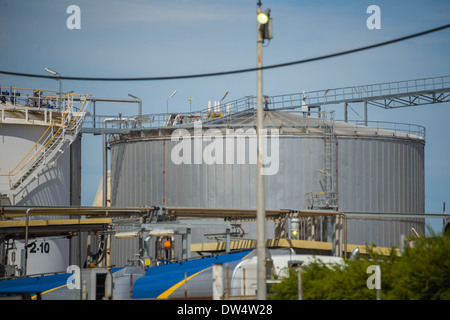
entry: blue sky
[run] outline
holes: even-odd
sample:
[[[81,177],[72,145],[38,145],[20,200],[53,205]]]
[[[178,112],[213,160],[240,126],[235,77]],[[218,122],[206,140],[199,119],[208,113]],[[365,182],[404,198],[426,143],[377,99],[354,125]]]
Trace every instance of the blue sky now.
[[[45,74],[44,68],[49,67],[65,76],[100,77],[144,77],[192,74],[256,67],[256,1],[230,0],[168,0],[164,1],[74,0],[1,0],[0,39],[0,70],[38,74]],[[263,8],[271,8],[274,27],[274,37],[264,49],[264,65],[274,64],[303,59],[359,47],[388,40],[450,23],[450,1],[376,1],[290,1],[281,1],[263,1]],[[272,95],[411,79],[450,75],[450,29],[378,49],[322,61],[264,71],[264,94]],[[227,101],[256,94],[256,74],[252,73],[197,79],[136,82],[101,82],[63,81],[63,90],[91,94],[96,97],[125,98],[131,93],[143,99],[143,113],[165,112],[167,98],[176,89],[177,93],[170,101],[170,111],[189,111],[188,97],[192,96],[192,109],[205,109],[209,100],[218,100],[228,91]],[[425,174],[426,188],[426,213],[441,213],[444,200],[450,208],[450,149],[448,124],[450,116],[450,103],[399,109],[397,110],[369,109],[369,120],[406,122],[425,126],[427,130]],[[83,205],[91,205],[101,176],[101,138],[84,135],[83,140]],[[0,75],[1,85],[58,90],[57,82],[53,80]],[[74,4],[81,8],[81,30],[70,30],[66,27],[67,7]],[[370,30],[366,27],[367,7],[374,4],[381,8],[381,30]],[[135,105],[125,106],[98,104],[99,112],[115,114],[134,114],[137,110]],[[336,106],[336,119],[342,119],[342,106]],[[352,111],[349,117],[359,119]]]

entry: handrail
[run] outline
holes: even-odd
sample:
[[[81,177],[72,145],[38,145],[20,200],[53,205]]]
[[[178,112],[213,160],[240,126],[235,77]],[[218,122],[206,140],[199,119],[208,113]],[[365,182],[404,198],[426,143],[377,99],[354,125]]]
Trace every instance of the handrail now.
[[[37,146],[40,141],[46,134],[49,129],[53,127],[53,124],[58,120],[53,120],[51,124],[40,138],[33,146],[30,150],[22,159],[16,166],[15,168],[11,170],[7,176],[9,177],[9,181],[11,182],[11,176],[15,176],[17,174],[35,158],[48,144],[61,129],[61,126],[56,132],[33,156],[15,173],[13,173],[17,168],[27,157],[33,149]],[[65,118],[70,106],[70,100],[69,103],[63,116],[61,119],[61,121]],[[60,125],[63,126],[63,124]]]
[[[356,125],[356,126],[365,127],[369,126],[369,127],[374,129],[391,131],[397,133],[402,133],[410,135],[415,135],[424,139],[425,139],[426,135],[426,128],[423,126],[415,124],[397,122],[387,121],[376,121],[354,120],[347,121]],[[373,124],[376,126],[371,126],[369,125]]]
[[[330,104],[337,104],[346,102],[357,103],[365,101],[372,104],[382,105],[377,100],[386,99],[394,100],[399,97],[415,95],[429,95],[433,92],[450,92],[450,76],[390,82],[367,85],[331,89],[271,96],[264,96],[265,107],[270,111],[293,110],[300,109],[304,106],[315,107]],[[222,118],[221,123],[231,123],[244,112],[256,109],[256,96],[247,96],[236,100],[226,102],[216,101],[206,109],[186,112],[179,112],[152,114],[141,115],[140,119],[133,117],[120,118],[115,125],[120,128],[131,129],[136,127],[139,120],[144,128],[153,128],[157,129],[175,127],[183,127],[197,120],[202,120],[204,126],[207,122],[216,123],[218,118]],[[92,125],[95,129],[97,121],[100,126],[102,117],[115,117],[111,115],[95,115]],[[423,101],[415,101],[414,105],[434,103],[428,98]],[[386,105],[383,107],[396,107]]]
[[[5,99],[1,102],[6,102],[6,98],[10,98],[13,105],[21,105],[15,101],[21,100],[27,102],[31,99],[35,99],[40,102],[49,100],[54,102],[63,101],[66,99],[63,95],[68,95],[73,93],[71,92],[61,92],[53,90],[36,89],[26,88],[8,87],[0,86],[0,97]],[[56,109],[62,109],[64,108],[59,108],[55,105]],[[25,102],[23,105],[28,106]],[[74,95],[81,95],[79,94],[72,94]]]
[[[11,182],[11,177],[16,175],[20,172],[34,159],[44,150],[44,157],[45,155],[45,148],[53,141],[56,136],[60,136],[61,129],[63,135],[66,130],[65,125],[68,123],[72,123],[79,124],[79,121],[77,121],[80,115],[86,104],[89,94],[84,96],[85,98],[81,106],[76,114],[75,118],[71,119],[70,116],[72,114],[71,110],[73,103],[73,98],[74,94],[70,93],[67,93],[68,96],[67,101],[68,103],[64,113],[61,118],[57,120],[53,120],[47,129],[33,146],[28,152],[14,168],[6,175],[0,175],[3,176],[8,176],[9,182]],[[49,138],[49,135],[46,139],[45,142],[41,147],[20,169],[16,170],[27,158],[30,154],[36,147],[39,143],[47,134],[47,132],[56,124],[60,121],[60,125],[57,131]]]
[[[30,158],[28,162],[18,170],[18,172],[14,173],[13,173],[17,168],[27,157],[31,152],[39,143],[44,136],[45,136],[49,129],[53,127],[53,126],[57,121],[55,118],[44,133],[39,139],[33,146],[30,150],[14,168],[8,173],[9,180],[11,183],[11,175],[14,176],[23,169],[30,161],[36,157],[36,155],[40,153],[41,150],[47,146],[47,145],[59,131],[61,128],[61,126],[58,130],[52,137],[52,138],[45,143],[35,154],[34,156]],[[61,122],[65,118],[68,111],[70,107],[70,102],[68,99],[68,106],[65,111],[65,112],[61,118]],[[60,125],[63,126],[64,124]]]
[[[27,157],[31,152],[39,143],[49,130],[51,128],[52,128],[56,120],[53,120],[52,122],[44,133],[39,139],[28,152],[16,166],[6,175],[0,175],[3,176],[7,176],[9,177],[9,181],[11,181],[11,180],[10,176],[13,175],[13,176],[18,173],[11,174],[19,167],[19,166]],[[23,166],[25,166],[30,162],[28,162]],[[19,171],[23,169],[23,167],[19,170]],[[37,151],[40,152],[40,151],[41,150]]]
[[[79,110],[75,117],[76,118],[72,121],[75,121],[78,117],[80,115],[82,108],[83,110],[87,101],[88,96],[90,96],[90,94],[86,94],[88,95],[85,95],[85,98],[82,104],[82,105]],[[71,94],[72,96],[72,103],[73,101],[73,94]]]

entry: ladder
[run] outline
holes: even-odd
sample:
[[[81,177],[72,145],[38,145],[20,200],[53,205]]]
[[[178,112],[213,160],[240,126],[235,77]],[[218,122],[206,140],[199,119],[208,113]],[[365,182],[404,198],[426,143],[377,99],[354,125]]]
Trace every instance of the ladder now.
[[[322,173],[323,175],[323,186],[325,194],[325,203],[324,205],[326,209],[331,209],[336,210],[338,209],[336,185],[336,139],[334,131],[334,116],[331,112],[331,116],[328,122],[324,122],[323,128],[324,134],[324,169]]]
[[[73,111],[73,95],[69,94],[67,100],[67,107],[62,115],[59,119],[55,119],[40,138],[14,169],[9,172],[9,177],[10,193],[15,194],[19,193],[24,188],[32,181],[38,177],[47,167],[55,162],[67,147],[71,145],[76,138],[85,119],[85,113],[82,111],[86,104],[87,95],[81,107],[78,111]]]
[[[323,169],[318,171],[322,178],[319,182],[322,190],[318,192],[311,192],[307,193],[307,204],[308,208],[318,210],[324,209],[331,210],[338,210],[338,196],[336,184],[337,179],[336,174],[336,138],[334,130],[334,112],[321,112],[323,121],[321,125],[321,128],[323,132],[323,144],[324,148],[323,157]]]

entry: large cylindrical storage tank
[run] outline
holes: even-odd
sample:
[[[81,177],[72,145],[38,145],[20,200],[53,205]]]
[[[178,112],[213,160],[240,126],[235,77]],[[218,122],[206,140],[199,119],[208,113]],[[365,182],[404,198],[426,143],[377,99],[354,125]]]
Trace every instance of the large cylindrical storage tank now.
[[[330,208],[344,212],[364,212],[379,213],[379,219],[385,213],[424,213],[424,137],[419,127],[407,127],[407,131],[381,129],[307,116],[300,113],[277,111],[265,111],[264,123],[268,134],[265,141],[267,160],[265,183],[266,209],[280,209],[303,210],[311,207],[311,194],[322,194],[330,190],[337,197],[332,200]],[[145,129],[117,136],[111,140],[111,197],[113,206],[151,206],[213,208],[256,209],[256,119],[254,109],[233,118],[226,117],[181,128]],[[349,219],[347,223],[347,242],[354,244],[374,244],[378,246],[398,246],[402,234],[409,236],[411,226],[419,232],[424,228],[422,220],[400,222],[389,220],[355,220]],[[255,234],[254,226],[245,231]]]
[[[72,153],[71,150],[80,150],[80,146],[81,140],[78,139],[73,143],[71,148],[62,153],[60,157],[53,163],[50,163],[39,175],[17,194],[9,195],[9,202],[4,196],[4,204],[23,206],[68,206],[76,200],[79,204],[80,192],[75,193],[73,186],[79,185],[80,175],[78,172],[81,167],[81,161],[80,152]],[[2,138],[0,142],[0,159],[2,176],[0,176],[0,184],[3,190],[8,190],[9,183],[7,173],[15,167],[35,144],[46,130],[49,124],[45,126],[26,122],[18,124],[12,124],[4,123],[0,124],[0,137]]]
[[[0,204],[4,206],[22,206],[26,208],[80,205],[81,191],[81,136],[77,137],[70,146],[61,151],[59,157],[48,163],[42,171],[38,171],[36,178],[31,181],[27,181],[16,191],[11,189],[8,174],[28,162],[32,155],[43,146],[41,137],[47,135],[53,119],[61,116],[61,111],[44,108],[37,108],[6,104],[0,107]],[[70,263],[70,240],[62,237],[49,236],[45,238],[29,239],[29,249],[27,275],[34,274],[65,271]],[[23,235],[14,241],[16,249],[10,252],[10,264],[19,266],[23,263],[21,251],[24,247]],[[62,217],[48,216],[36,216],[29,219],[57,219]],[[14,174],[10,178],[15,179]]]

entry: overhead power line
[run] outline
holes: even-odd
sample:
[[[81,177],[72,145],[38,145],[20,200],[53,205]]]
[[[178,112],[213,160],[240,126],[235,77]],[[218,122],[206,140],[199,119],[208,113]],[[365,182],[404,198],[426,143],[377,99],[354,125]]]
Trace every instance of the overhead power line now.
[[[252,72],[262,69],[264,70],[268,69],[272,69],[313,62],[360,52],[367,50],[385,46],[407,40],[425,35],[446,29],[450,27],[450,23],[442,26],[406,36],[358,48],[325,55],[306,59],[271,65],[260,67],[262,68],[250,68],[219,72],[185,75],[167,76],[145,77],[135,77],[131,78],[123,77],[115,77],[111,78],[99,77],[80,77],[66,76],[56,77],[59,79],[67,80],[90,81],[146,81],[169,80],[184,79],[208,77],[219,76],[243,73]],[[3,74],[17,76],[41,78],[49,78],[54,79],[54,76],[34,74],[4,71],[0,71],[0,74]]]

